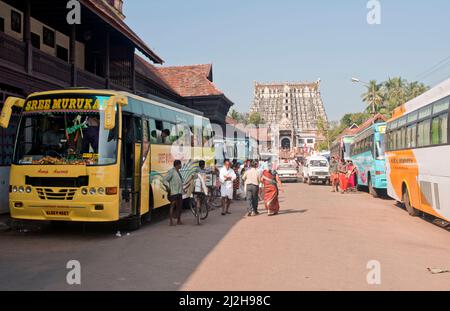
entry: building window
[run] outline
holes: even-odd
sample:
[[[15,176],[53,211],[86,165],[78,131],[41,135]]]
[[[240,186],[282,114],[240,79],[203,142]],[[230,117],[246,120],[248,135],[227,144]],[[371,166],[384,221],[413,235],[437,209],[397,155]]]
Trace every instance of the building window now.
[[[32,32],[31,35],[31,42],[33,47],[37,49],[40,49],[40,36],[37,34]]]
[[[285,106],[285,110],[288,111],[289,111],[289,107],[287,106]]]
[[[57,46],[56,50],[57,56],[58,58],[64,61],[68,62],[68,49],[65,48],[58,45]]]
[[[55,46],[55,32],[52,30],[45,27],[43,27],[43,43],[48,46],[54,48]]]
[[[314,144],[314,140],[312,139],[308,139],[307,142],[309,144]]]
[[[2,32],[6,31],[4,30],[5,22],[4,18],[0,17],[0,31]]]
[[[22,33],[22,18],[20,13],[16,11],[12,10],[11,13],[11,30],[18,33]]]

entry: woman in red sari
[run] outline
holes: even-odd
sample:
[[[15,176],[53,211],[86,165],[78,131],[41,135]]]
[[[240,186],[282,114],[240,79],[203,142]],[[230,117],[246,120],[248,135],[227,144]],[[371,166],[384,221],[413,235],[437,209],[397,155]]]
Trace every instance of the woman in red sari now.
[[[351,191],[355,191],[356,189],[356,175],[357,169],[355,165],[354,165],[352,161],[348,161],[347,170],[348,168],[348,174],[347,172],[348,180],[348,190]]]
[[[348,189],[348,180],[347,176],[348,170],[346,161],[343,159],[341,159],[341,162],[338,167],[339,175],[339,185],[342,194],[346,193]]]
[[[270,169],[266,168],[262,175],[261,181],[263,185],[264,189],[264,195],[265,207],[268,212],[268,216],[273,216],[279,214],[280,207],[278,198],[279,194],[279,187],[281,187],[281,181],[276,173],[271,171]]]

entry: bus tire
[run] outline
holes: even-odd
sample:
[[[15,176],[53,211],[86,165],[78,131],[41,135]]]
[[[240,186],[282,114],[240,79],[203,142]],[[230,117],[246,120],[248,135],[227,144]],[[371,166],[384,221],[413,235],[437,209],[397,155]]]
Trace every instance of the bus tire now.
[[[408,189],[405,187],[404,186],[403,197],[403,205],[408,212],[410,216],[415,217],[419,216],[419,212],[411,205],[410,197]]]
[[[142,225],[142,221],[141,216],[135,215],[137,216],[130,216],[127,220],[127,229],[130,231],[135,231],[140,229]]]
[[[141,216],[141,222],[142,224],[146,224],[151,223],[152,217],[152,213],[150,209],[147,213]]]
[[[378,194],[376,189],[373,186],[371,178],[369,176],[368,182],[368,186],[369,192],[374,198],[378,198]]]

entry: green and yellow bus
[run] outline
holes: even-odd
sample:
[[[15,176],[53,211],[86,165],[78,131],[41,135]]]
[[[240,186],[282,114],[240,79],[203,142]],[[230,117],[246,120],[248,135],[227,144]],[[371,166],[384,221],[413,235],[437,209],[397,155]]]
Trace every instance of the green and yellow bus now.
[[[0,119],[0,126],[7,128],[13,107],[18,107],[22,110],[16,137],[14,155],[12,160],[9,191],[9,205],[12,219],[20,220],[86,222],[114,222],[125,219],[132,229],[138,228],[143,220],[148,220],[152,210],[168,204],[167,195],[162,184],[162,179],[173,164],[174,158],[183,162],[182,174],[185,182],[186,198],[191,194],[193,175],[199,160],[204,159],[209,167],[214,165],[213,131],[209,120],[203,117],[201,113],[156,97],[143,98],[130,93],[105,90],[70,89],[31,94],[26,100],[11,97],[5,102]]]

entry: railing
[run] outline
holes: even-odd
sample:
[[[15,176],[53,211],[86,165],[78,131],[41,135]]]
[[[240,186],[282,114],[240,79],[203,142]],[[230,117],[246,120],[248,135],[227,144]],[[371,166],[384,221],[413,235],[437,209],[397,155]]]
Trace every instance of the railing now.
[[[77,69],[77,86],[83,87],[87,87],[97,89],[104,89],[106,86],[106,80],[103,78],[87,71],[81,70],[82,69]]]
[[[71,83],[71,65],[66,62],[59,59],[53,56],[47,54],[33,47],[33,71],[42,74],[44,74],[64,83],[70,85]]]
[[[26,44],[14,38],[9,36],[2,32],[0,32],[0,59],[5,61],[11,64],[19,66],[23,69],[25,66],[25,50]]]
[[[72,65],[56,57],[33,47],[32,50],[32,72],[52,78],[58,84],[64,87],[72,85]],[[0,31],[0,60],[5,64],[14,66],[24,70],[26,65],[26,43],[16,39]],[[132,88],[130,68],[127,67],[128,63],[124,64],[113,64],[111,71],[111,88],[124,91],[128,91]],[[98,89],[106,89],[106,79],[90,72],[77,68],[77,81],[76,86],[93,88]]]

